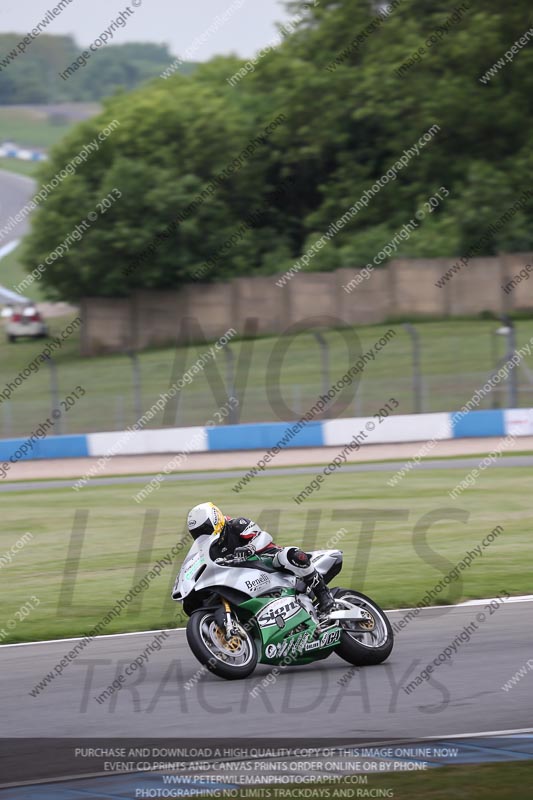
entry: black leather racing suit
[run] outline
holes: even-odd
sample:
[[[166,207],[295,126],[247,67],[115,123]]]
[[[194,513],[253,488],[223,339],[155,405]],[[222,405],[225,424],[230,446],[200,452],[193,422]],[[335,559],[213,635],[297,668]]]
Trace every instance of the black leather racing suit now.
[[[287,570],[304,581],[308,587],[312,589],[317,598],[320,610],[326,612],[330,610],[333,605],[333,599],[322,575],[315,570],[311,563],[311,559],[308,553],[296,547],[282,547],[275,544],[271,535],[250,519],[243,517],[232,518],[226,517],[225,526],[213,548],[213,557],[223,557],[234,554],[237,549],[245,547],[248,551],[247,557],[255,555],[268,561],[274,567],[281,570]]]

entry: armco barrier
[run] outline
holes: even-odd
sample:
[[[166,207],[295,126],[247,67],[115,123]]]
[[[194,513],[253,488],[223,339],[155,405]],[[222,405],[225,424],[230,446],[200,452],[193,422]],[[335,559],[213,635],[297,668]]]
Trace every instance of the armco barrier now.
[[[0,145],[0,157],[16,159],[27,161],[45,161],[48,157],[44,152],[26,149],[10,143],[4,143]]]
[[[460,417],[456,414],[450,414],[453,431],[453,438],[465,438],[499,436],[505,436],[507,432],[505,426],[505,419],[503,410],[482,410],[478,411],[471,411]]]
[[[115,454],[120,455],[129,455],[157,453],[198,452],[208,451],[208,430],[204,427],[191,427],[187,428],[175,428],[157,429],[138,431],[124,431],[87,434],[89,455],[96,457]]]
[[[85,457],[89,455],[87,435],[66,435],[62,436],[53,436],[33,441],[31,448],[27,439],[14,439],[0,440],[0,461],[9,463],[12,457],[12,463],[30,460]],[[20,452],[20,448],[26,445],[27,450],[25,454]]]
[[[452,439],[453,435],[449,413],[435,413],[433,414],[403,415],[396,415],[385,418],[380,422],[378,417],[352,418],[323,421],[324,435],[324,446],[343,446],[358,436],[357,441],[363,445],[370,444],[427,441],[433,439]]]
[[[514,436],[533,436],[533,409],[509,409],[504,411],[504,419],[505,433]]]
[[[389,416],[381,422],[375,417],[352,418],[311,422],[289,437],[294,422],[256,423],[205,428],[199,427],[94,433],[83,435],[51,436],[33,442],[33,447],[25,455],[17,456],[19,448],[29,440],[21,439],[0,440],[0,462],[26,460],[166,453],[253,450],[264,451],[277,446],[281,449],[299,447],[336,447],[346,445],[356,437],[362,447],[369,444],[411,442],[460,438],[519,436],[533,436],[533,409],[510,409],[473,411],[460,416],[456,413],[443,413]]]
[[[283,447],[319,447],[324,445],[323,434],[324,422],[308,422],[304,427],[295,433],[288,443],[280,444],[284,437],[289,437],[291,429],[295,424],[290,422],[268,423],[255,423],[211,428],[207,428],[208,438],[208,450],[212,451],[231,450],[243,450],[252,449],[263,450],[277,446]]]

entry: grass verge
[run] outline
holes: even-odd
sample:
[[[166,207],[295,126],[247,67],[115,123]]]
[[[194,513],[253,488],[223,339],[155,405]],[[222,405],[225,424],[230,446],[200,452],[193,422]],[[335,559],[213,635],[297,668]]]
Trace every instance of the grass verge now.
[[[29,161],[25,161],[13,158],[0,158],[0,169],[30,177],[34,177],[39,165],[39,162]]]
[[[22,248],[19,244],[17,248],[0,260],[0,284],[12,291],[17,291],[17,286],[29,275],[20,262],[20,256]],[[35,281],[26,288],[22,289],[19,293],[35,302],[43,301],[42,285],[40,281]],[[18,355],[20,358],[20,353],[13,353],[13,348],[9,348],[9,355]],[[18,364],[19,360],[15,357],[12,362],[14,366]],[[2,366],[2,374],[4,371],[5,360]]]
[[[186,513],[194,504],[211,499],[228,515],[242,514],[259,522],[280,544],[298,544],[308,549],[339,547],[345,553],[345,567],[333,584],[357,588],[373,596],[385,608],[413,606],[497,525],[504,529],[488,548],[437,597],[437,602],[455,603],[465,599],[491,596],[504,590],[514,595],[531,592],[530,568],[524,554],[528,552],[531,537],[530,472],[527,468],[493,468],[455,502],[446,495],[464,475],[464,470],[428,470],[410,474],[397,488],[385,485],[390,473],[333,474],[304,504],[297,506],[292,499],[312,476],[266,476],[238,496],[232,491],[233,479],[166,483],[142,505],[133,500],[142,485],[88,486],[79,492],[66,488],[2,494],[1,556],[10,550],[26,531],[34,538],[0,570],[0,629],[6,632],[3,643],[81,635],[87,633],[181,538],[188,543],[173,564],[165,564],[160,574],[104,631],[108,633],[161,628],[176,616],[181,607],[169,600],[171,588],[189,542],[185,528]],[[5,627],[32,595],[38,596],[39,605],[13,627]],[[75,518],[78,532],[72,534]]]
[[[35,147],[48,149],[62,139],[79,119],[88,117],[99,112],[100,105],[93,103],[73,103],[62,106],[48,106],[44,105],[22,106],[4,106],[0,108],[0,128],[2,140],[12,142],[22,147],[29,148]]]
[[[304,797],[319,800],[333,798],[393,797],[398,800],[530,800],[533,777],[533,761],[519,762],[515,761],[496,764],[442,767],[422,772],[406,774],[369,775],[367,784],[340,783],[306,784],[298,787],[284,786],[265,786],[259,791],[265,794],[251,794],[251,789],[244,789],[234,796],[239,800],[254,797],[293,800]]]
[[[239,422],[297,419],[311,408],[324,390],[320,368],[318,346],[312,334],[302,333],[289,344],[287,337],[267,337],[255,340],[235,341],[230,345],[237,367],[236,390],[239,401]],[[425,391],[424,411],[448,411],[460,408],[485,382],[493,364],[491,352],[491,334],[495,326],[492,321],[426,323],[421,330],[422,357]],[[67,391],[81,383],[87,390],[86,401],[78,404],[69,416],[67,433],[122,429],[134,423],[138,416],[133,388],[134,378],[131,358],[124,354],[93,358],[72,357],[71,349],[56,356],[60,383]],[[372,416],[393,396],[400,403],[396,415],[413,413],[410,342],[400,326],[395,335],[373,360],[368,361],[361,376],[342,392],[342,409],[335,401],[332,416]],[[165,411],[155,415],[148,427],[204,425],[227,400],[223,389],[227,369],[226,358],[220,353],[180,393],[179,402],[169,403]],[[211,344],[143,351],[139,356],[142,410],[148,409],[166,389],[210,349]],[[17,403],[11,409],[12,435],[27,435],[49,408],[48,382],[41,383],[37,376],[17,391]],[[347,352],[346,339],[337,331],[328,331],[325,336],[330,345],[329,386],[339,380],[356,358]],[[22,346],[9,347],[0,342],[1,386],[28,363],[28,357]],[[346,331],[348,338],[356,332],[365,353],[390,329],[385,326],[368,326]],[[528,406],[533,392],[525,371],[520,376],[519,406]],[[517,341],[520,346],[533,336],[533,320],[517,323]],[[483,408],[507,403],[506,387],[502,385],[501,390],[480,404]],[[249,356],[251,365],[246,375],[239,368]],[[533,369],[533,356],[524,358],[524,364]],[[39,292],[41,285],[34,283],[28,291]],[[212,389],[218,384],[217,395]]]

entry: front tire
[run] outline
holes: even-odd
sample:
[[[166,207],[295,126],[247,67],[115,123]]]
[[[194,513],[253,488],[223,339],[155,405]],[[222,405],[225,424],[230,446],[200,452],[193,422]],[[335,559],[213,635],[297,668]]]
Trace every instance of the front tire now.
[[[342,658],[353,665],[360,666],[376,665],[386,660],[392,651],[394,640],[393,630],[385,614],[375,601],[363,594],[352,590],[340,589],[335,594],[336,609],[344,609],[356,606],[365,611],[366,621],[345,621],[340,623],[343,629],[340,642],[335,651]]]
[[[225,637],[225,633],[217,624],[215,620],[215,614],[213,610],[199,609],[192,614],[187,625],[186,634],[188,643],[197,660],[214,674],[227,680],[245,679],[255,670],[258,658],[256,643],[249,633],[239,624],[239,635],[227,641]]]

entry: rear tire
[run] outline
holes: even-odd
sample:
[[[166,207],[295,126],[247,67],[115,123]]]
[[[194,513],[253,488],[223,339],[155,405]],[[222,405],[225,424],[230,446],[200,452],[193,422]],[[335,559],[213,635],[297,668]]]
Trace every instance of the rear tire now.
[[[13,335],[9,334],[7,337],[9,343],[15,343],[17,339],[17,337]]]
[[[257,664],[258,657],[256,644],[252,636],[239,625],[239,636],[235,636],[227,643],[224,631],[216,624],[214,610],[200,609],[192,613],[187,625],[186,634],[188,643],[197,660],[214,674],[227,680],[243,679],[249,676],[254,670]]]
[[[350,621],[341,622],[342,631],[340,642],[335,651],[341,658],[354,665],[361,666],[376,665],[386,660],[392,651],[394,640],[393,630],[385,614],[375,601],[363,594],[352,590],[340,589],[335,594],[336,607],[340,609],[352,606],[358,606],[366,612],[368,622]]]

